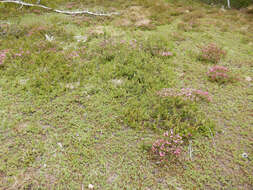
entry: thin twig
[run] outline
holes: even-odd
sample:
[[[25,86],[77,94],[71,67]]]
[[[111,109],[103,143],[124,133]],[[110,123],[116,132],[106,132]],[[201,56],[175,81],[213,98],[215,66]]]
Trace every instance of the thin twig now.
[[[47,10],[52,11],[59,13],[72,15],[81,14],[87,14],[95,16],[106,16],[119,15],[119,13],[117,12],[106,13],[102,13],[92,12],[88,10],[76,11],[68,11],[55,9],[39,4],[35,4],[27,3],[22,1],[16,0],[0,0],[0,3],[13,3],[18,4],[24,6],[37,7],[42,8]]]
[[[22,9],[24,5],[23,4],[18,8],[21,9]]]
[[[212,132],[210,128],[209,129],[212,139],[214,147],[215,146],[216,146],[214,139],[213,133]]]
[[[190,139],[189,144],[189,148],[188,146],[189,152],[190,160],[192,160],[192,151],[193,153],[192,144],[191,146],[192,141]]]

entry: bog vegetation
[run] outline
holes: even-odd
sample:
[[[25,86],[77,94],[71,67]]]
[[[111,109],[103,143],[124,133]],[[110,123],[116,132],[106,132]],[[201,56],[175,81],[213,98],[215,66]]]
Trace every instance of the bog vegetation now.
[[[250,8],[225,10],[218,5],[209,5],[198,1],[142,0],[127,1],[123,0],[113,1],[108,0],[66,1],[61,0],[51,1],[42,0],[41,4],[63,10],[89,9],[94,12],[117,12],[121,14],[108,17],[97,17],[85,14],[72,16],[57,13],[34,7],[29,7],[0,2],[0,160],[0,189],[168,189],[253,189],[252,169],[252,117],[251,109],[252,105],[253,19]],[[248,1],[231,1],[231,5],[237,8],[248,5]],[[32,4],[37,1],[24,1]]]

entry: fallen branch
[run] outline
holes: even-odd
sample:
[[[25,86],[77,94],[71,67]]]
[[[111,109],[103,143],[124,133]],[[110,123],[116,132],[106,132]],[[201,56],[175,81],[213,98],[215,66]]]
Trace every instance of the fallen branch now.
[[[189,151],[190,160],[192,160],[192,156],[193,150],[192,145],[192,141],[190,140],[188,149]]]
[[[42,8],[47,10],[52,11],[59,13],[71,15],[82,14],[86,14],[96,16],[108,16],[116,15],[120,14],[116,12],[108,13],[102,13],[92,12],[88,10],[78,11],[68,11],[55,9],[39,4],[34,4],[28,3],[18,0],[0,0],[0,3],[13,3],[18,4],[22,6],[37,7]]]
[[[215,142],[213,134],[210,128],[209,129],[212,139],[214,147],[216,145]]]

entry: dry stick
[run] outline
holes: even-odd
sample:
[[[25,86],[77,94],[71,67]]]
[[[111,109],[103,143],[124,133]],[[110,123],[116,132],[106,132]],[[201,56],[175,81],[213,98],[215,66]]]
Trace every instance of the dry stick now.
[[[192,151],[193,153],[192,144],[191,146],[192,141],[190,140],[188,149],[189,149],[190,160],[192,160]]]
[[[213,134],[210,128],[209,129],[213,142],[214,147],[216,145],[215,142]]]
[[[231,8],[230,4],[230,0],[227,0],[227,4],[229,9]]]
[[[95,16],[107,16],[118,15],[120,14],[116,12],[108,13],[101,13],[91,12],[87,10],[81,11],[68,11],[55,9],[39,4],[35,4],[27,3],[22,1],[16,0],[0,0],[0,3],[13,3],[18,4],[23,6],[38,7],[48,10],[53,11],[59,13],[72,15],[81,14],[87,14]]]

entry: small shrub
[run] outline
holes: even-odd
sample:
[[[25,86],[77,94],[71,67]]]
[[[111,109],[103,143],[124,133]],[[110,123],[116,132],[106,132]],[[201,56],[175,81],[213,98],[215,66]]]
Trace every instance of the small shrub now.
[[[173,53],[169,51],[163,51],[165,52],[161,52],[161,56],[166,57],[173,56]]]
[[[179,94],[179,96],[182,96],[187,99],[194,101],[198,101],[202,100],[205,101],[210,102],[212,99],[208,92],[206,91],[199,90],[190,88],[183,88]]]
[[[158,95],[162,97],[166,97],[170,96],[175,97],[181,97],[185,100],[198,101],[205,101],[210,102],[212,99],[208,92],[206,91],[199,90],[190,88],[183,88],[180,90],[178,90],[170,88],[165,88],[157,92]]]
[[[198,135],[209,135],[209,128],[211,129],[215,128],[213,124],[199,108],[196,102],[190,101],[178,96],[174,97],[169,96],[165,98],[157,97],[152,98],[150,97],[142,98],[142,100],[128,101],[128,108],[124,109],[123,120],[125,124],[131,127],[148,127],[154,130],[160,129],[164,130],[168,130],[173,128],[174,132],[183,135],[192,134],[193,136]]]
[[[211,44],[206,45],[208,46],[201,47],[201,53],[199,57],[200,60],[205,61],[211,62],[214,63],[218,63],[221,59],[221,58],[225,57],[226,53],[225,51],[215,45],[216,44],[211,43]]]
[[[5,49],[7,50],[1,50],[0,53],[0,66],[3,65],[5,60],[7,56],[7,54],[9,50]]]
[[[166,161],[166,159],[169,159],[176,156],[177,157],[181,154],[182,150],[182,144],[184,143],[183,139],[179,134],[175,135],[172,129],[170,132],[170,134],[168,131],[164,133],[163,138],[157,140],[153,143],[152,148],[152,153],[153,153],[158,156],[161,160]]]
[[[213,66],[215,67],[211,67],[207,73],[208,79],[213,82],[224,83],[230,82],[234,82],[236,81],[236,77],[232,74],[230,72],[228,68],[221,66]]]

